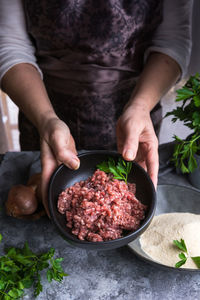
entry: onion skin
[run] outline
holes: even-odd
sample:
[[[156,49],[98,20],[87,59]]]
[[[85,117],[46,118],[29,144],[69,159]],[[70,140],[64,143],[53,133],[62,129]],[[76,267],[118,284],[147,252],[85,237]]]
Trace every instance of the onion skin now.
[[[35,191],[36,196],[40,202],[42,202],[42,198],[41,185],[41,173],[37,173],[33,175],[29,178],[27,185],[28,186],[32,187]]]
[[[42,206],[41,180],[41,173],[37,173],[32,176],[28,179],[27,185],[23,185],[21,184],[13,186],[9,191],[7,200],[5,204],[6,212],[7,215],[10,216],[20,219],[32,220],[36,220],[40,218],[42,216],[46,215],[46,213]]]
[[[32,187],[23,185],[16,185],[11,188],[8,195],[8,198],[5,204],[6,210],[7,215],[11,216],[16,217],[23,215],[29,215],[34,213],[37,209],[38,205],[38,201],[35,195],[34,189]]]
[[[27,186],[31,186],[36,189],[37,187],[41,182],[41,173],[37,173],[33,175],[32,175],[29,179],[27,183]]]

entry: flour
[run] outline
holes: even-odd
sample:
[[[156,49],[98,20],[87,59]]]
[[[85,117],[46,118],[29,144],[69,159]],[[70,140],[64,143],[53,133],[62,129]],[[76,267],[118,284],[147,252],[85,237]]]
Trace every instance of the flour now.
[[[188,252],[188,256],[200,256],[200,215],[193,214],[189,213],[167,213],[169,214],[164,214],[154,217],[148,229],[141,235],[140,240],[141,247],[144,252],[154,260],[165,265],[174,267],[176,263],[180,260],[178,255],[181,251],[173,244],[173,240],[180,240],[182,238],[185,242]],[[197,267],[190,257],[188,257],[187,262],[181,268],[190,268],[197,269]]]

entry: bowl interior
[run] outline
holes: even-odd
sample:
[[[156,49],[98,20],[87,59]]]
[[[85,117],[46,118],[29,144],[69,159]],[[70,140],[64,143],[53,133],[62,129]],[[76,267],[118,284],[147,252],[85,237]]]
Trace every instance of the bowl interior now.
[[[80,161],[80,168],[75,171],[68,168],[64,165],[59,166],[53,174],[50,181],[49,188],[49,208],[52,219],[62,236],[67,239],[73,244],[80,247],[92,249],[109,249],[123,246],[134,239],[146,229],[152,218],[154,213],[156,200],[155,190],[152,181],[144,170],[137,164],[133,162],[133,166],[128,178],[128,182],[135,183],[136,185],[136,196],[143,204],[147,205],[147,209],[145,217],[141,224],[140,228],[134,232],[127,235],[119,239],[103,242],[91,242],[79,240],[75,235],[71,234],[70,229],[66,227],[66,222],[65,215],[60,214],[57,209],[57,202],[59,194],[66,188],[71,186],[75,183],[86,179],[93,174],[96,169],[97,164],[98,164],[112,156],[117,161],[120,156],[118,153],[105,151],[88,151],[79,155]]]
[[[170,213],[187,213],[200,214],[200,190],[195,189],[191,187],[188,187],[170,184],[164,184],[158,185],[157,192],[157,197],[158,201],[156,209],[155,215]],[[200,269],[192,269],[181,267],[183,268],[177,268],[165,265],[159,262],[154,260],[143,251],[140,244],[140,239],[138,238],[130,243],[128,246],[135,254],[143,260],[147,262],[165,270],[173,270],[177,272],[190,272],[188,271],[196,272],[200,272]]]

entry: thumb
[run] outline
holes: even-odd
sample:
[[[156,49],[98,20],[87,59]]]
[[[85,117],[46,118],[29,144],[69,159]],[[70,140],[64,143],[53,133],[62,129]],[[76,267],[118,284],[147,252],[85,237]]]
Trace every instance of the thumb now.
[[[134,160],[137,154],[139,142],[139,133],[138,135],[136,131],[129,131],[126,136],[124,140],[124,144],[122,148],[122,155],[124,159],[129,161]]]

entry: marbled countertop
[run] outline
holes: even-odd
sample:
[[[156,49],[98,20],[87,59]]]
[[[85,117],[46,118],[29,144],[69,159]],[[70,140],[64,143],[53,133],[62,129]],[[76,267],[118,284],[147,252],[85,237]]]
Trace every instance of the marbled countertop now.
[[[56,248],[56,256],[64,258],[63,267],[65,271],[69,276],[64,278],[63,283],[53,282],[49,285],[43,273],[42,279],[43,287],[43,292],[38,296],[37,300],[147,300],[163,300],[184,299],[190,300],[200,299],[200,273],[191,273],[163,270],[158,268],[138,259],[127,246],[122,248],[106,251],[91,251],[70,247],[58,234],[50,220],[46,216],[37,221],[25,221],[19,220],[6,216],[3,208],[0,212],[0,232],[3,236],[3,241],[0,245],[0,255],[2,255],[4,246],[13,246],[21,247],[27,240],[32,250],[40,252],[46,251],[51,247]],[[0,165],[0,206],[2,206],[7,197],[8,191],[12,185],[26,182],[31,173],[39,171],[39,152],[20,152],[18,153],[6,153]],[[159,177],[159,184],[166,183],[174,183],[182,185],[190,186],[186,177],[176,175],[172,170]],[[23,299],[34,299],[31,289],[26,291],[26,295]]]

